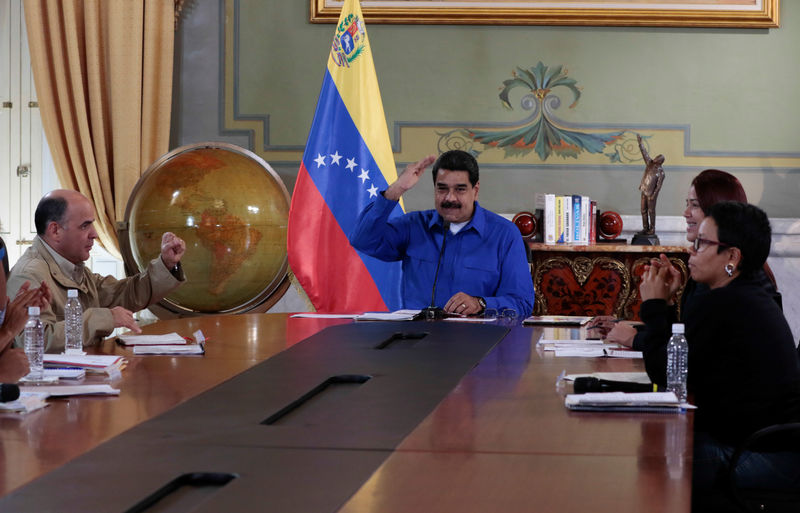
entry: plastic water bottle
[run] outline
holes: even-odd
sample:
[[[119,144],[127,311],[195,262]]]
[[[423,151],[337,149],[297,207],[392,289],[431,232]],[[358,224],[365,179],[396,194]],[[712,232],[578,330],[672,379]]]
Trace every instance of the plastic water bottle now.
[[[65,336],[65,351],[67,354],[72,353],[82,353],[82,307],[78,297],[78,291],[75,289],[68,289],[68,299],[65,306],[65,324],[64,328]]]
[[[688,351],[688,344],[684,334],[684,324],[676,323],[672,325],[673,333],[667,345],[667,390],[674,392],[680,401],[685,402],[687,398]]]
[[[43,376],[44,333],[44,328],[40,318],[40,311],[39,307],[28,307],[28,313],[29,317],[24,329],[24,350],[29,361],[30,372],[29,377],[35,380],[41,380]]]

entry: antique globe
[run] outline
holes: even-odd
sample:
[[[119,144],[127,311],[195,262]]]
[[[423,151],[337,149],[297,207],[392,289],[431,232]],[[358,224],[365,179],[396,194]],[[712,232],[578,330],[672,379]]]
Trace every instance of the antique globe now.
[[[248,150],[227,143],[200,143],[175,149],[151,165],[137,183],[128,202],[124,222],[120,228],[120,244],[128,274],[135,273],[146,268],[149,261],[159,255],[161,235],[169,230],[183,239],[188,247],[181,263],[188,280],[159,303],[168,313],[193,315],[225,312],[264,311],[278,300],[288,286],[286,238],[290,195],[280,178],[265,161]],[[156,315],[164,314],[155,308]]]

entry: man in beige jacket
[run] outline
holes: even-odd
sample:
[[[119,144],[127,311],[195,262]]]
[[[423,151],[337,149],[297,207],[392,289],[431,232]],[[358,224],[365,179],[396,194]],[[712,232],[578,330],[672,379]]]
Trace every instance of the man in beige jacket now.
[[[140,329],[132,314],[160,300],[185,280],[180,261],[186,247],[183,240],[169,232],[163,233],[160,257],[153,259],[142,273],[120,280],[91,273],[84,265],[97,234],[93,226],[95,215],[91,202],[80,193],[70,190],[55,190],[44,196],[37,206],[35,217],[37,235],[32,245],[12,268],[6,290],[12,298],[26,281],[34,288],[45,282],[52,295],[51,304],[41,310],[41,319],[45,327],[46,352],[61,352],[64,347],[64,311],[68,289],[76,289],[84,311],[83,344],[88,345],[96,344],[118,327],[127,328],[139,333]],[[18,336],[16,344],[21,345],[22,341]]]

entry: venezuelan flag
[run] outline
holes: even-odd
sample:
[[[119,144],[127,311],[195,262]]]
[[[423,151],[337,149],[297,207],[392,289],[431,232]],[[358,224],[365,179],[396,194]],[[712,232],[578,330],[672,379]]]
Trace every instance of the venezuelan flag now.
[[[317,106],[293,193],[288,224],[288,252],[290,267],[317,311],[342,313],[393,310],[400,307],[400,262],[381,262],[357,251],[349,244],[348,237],[361,210],[395,179],[397,175],[366,29],[358,0],[345,0],[337,25]],[[393,215],[403,214],[400,203]]]

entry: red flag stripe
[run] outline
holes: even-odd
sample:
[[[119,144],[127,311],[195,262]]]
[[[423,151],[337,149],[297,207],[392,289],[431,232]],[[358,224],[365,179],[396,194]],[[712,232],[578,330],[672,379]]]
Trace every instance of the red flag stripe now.
[[[336,311],[336,304],[352,304],[356,301],[364,306],[366,311],[385,311],[387,308],[375,283],[360,257],[350,244],[346,235],[328,207],[316,186],[310,178],[305,167],[301,164],[291,203],[290,213],[295,210],[304,212],[306,218],[314,218],[318,228],[314,229],[290,223],[288,231],[289,262],[293,272],[319,313],[351,313]],[[329,249],[323,254],[317,251],[317,247]],[[357,295],[354,301],[348,300],[347,295]]]

